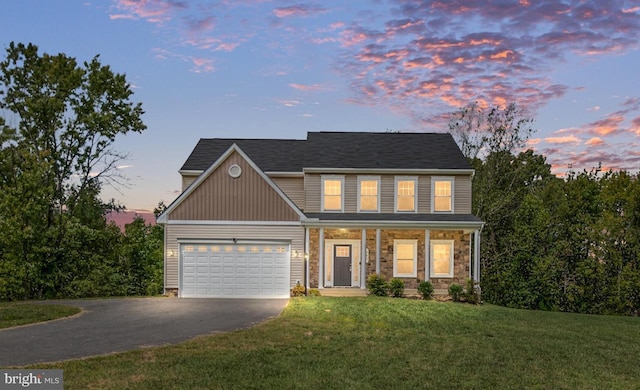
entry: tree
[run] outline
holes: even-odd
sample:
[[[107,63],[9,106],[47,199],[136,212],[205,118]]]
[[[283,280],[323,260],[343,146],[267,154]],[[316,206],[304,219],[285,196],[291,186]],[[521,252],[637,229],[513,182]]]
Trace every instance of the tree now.
[[[88,228],[95,234],[105,230],[104,213],[116,205],[103,203],[98,197],[103,184],[116,185],[122,184],[122,177],[116,168],[118,162],[124,157],[111,148],[116,137],[130,132],[141,132],[146,128],[141,119],[143,112],[141,104],[130,101],[133,92],[124,75],[113,72],[109,66],[102,66],[98,56],[80,66],[74,58],[62,54],[52,55],[39,53],[37,46],[11,43],[8,48],[6,58],[0,64],[0,109],[14,126],[7,125],[5,120],[0,121],[0,222],[3,226],[0,241],[11,245],[0,251],[0,278],[12,272],[20,279],[19,297],[53,297],[75,278],[82,277],[75,272],[83,258],[70,256],[65,246],[73,235],[68,232]],[[0,296],[16,298],[14,291],[0,290]]]
[[[534,121],[527,114],[525,110],[513,103],[508,104],[504,107],[483,108],[477,102],[468,105],[453,114],[449,124],[449,129],[456,140],[464,155],[472,161],[492,153],[500,153],[505,152],[511,154],[516,153],[525,147],[527,141],[534,130],[532,126]]]

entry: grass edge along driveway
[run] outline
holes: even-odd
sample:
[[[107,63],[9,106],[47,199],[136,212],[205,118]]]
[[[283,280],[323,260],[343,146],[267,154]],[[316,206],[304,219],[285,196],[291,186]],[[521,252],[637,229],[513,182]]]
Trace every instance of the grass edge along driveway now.
[[[417,300],[370,297],[349,298],[310,297],[292,299],[282,315],[246,330],[201,337],[175,346],[152,348],[107,356],[42,365],[35,367],[64,369],[65,389],[248,388],[288,388],[292,389],[343,388],[373,389],[458,388],[552,388],[560,389],[591,388],[637,388],[640,371],[637,359],[640,354],[640,318],[598,316],[510,309],[491,305],[478,306]]]
[[[45,305],[36,303],[24,302],[0,302],[0,330],[18,326],[22,326],[69,317],[81,312],[81,308],[65,305]]]

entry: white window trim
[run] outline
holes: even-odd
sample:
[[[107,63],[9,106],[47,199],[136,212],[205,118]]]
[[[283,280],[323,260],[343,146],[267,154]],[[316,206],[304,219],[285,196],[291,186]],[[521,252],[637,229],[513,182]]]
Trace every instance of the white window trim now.
[[[381,184],[381,180],[380,176],[358,176],[357,195],[357,208],[358,212],[367,213],[380,213]],[[361,210],[361,181],[377,181],[377,206],[376,210]]]
[[[394,183],[394,211],[397,213],[417,213],[418,209],[418,178],[415,176],[395,176]],[[398,210],[398,181],[414,181],[414,209],[410,211],[406,210]]]
[[[393,273],[393,277],[417,277],[417,262],[418,264],[417,252],[418,240],[412,239],[395,239],[394,242]],[[397,244],[413,244],[413,255],[414,259],[413,266],[413,272],[410,274],[402,274],[397,272]]]
[[[344,211],[345,191],[344,185],[345,179],[344,175],[321,175],[321,208],[322,212],[334,212],[338,213]],[[325,210],[325,204],[324,199],[325,201],[324,190],[325,186],[324,185],[325,180],[339,180],[341,183],[341,206],[339,210],[332,209],[330,210]]]
[[[431,207],[431,213],[450,213],[448,214],[454,213],[455,206],[454,202],[455,196],[455,177],[433,176],[431,179],[431,195],[430,199]],[[451,211],[435,211],[435,183],[439,181],[449,181],[451,184]]]
[[[430,265],[429,263],[430,273],[430,278],[454,278],[454,252],[455,248],[454,244],[454,240],[431,240],[430,243],[429,253],[429,257]],[[438,274],[434,272],[434,263],[433,265],[434,257],[434,252],[433,254],[434,245],[446,245],[450,245],[450,257],[449,274]]]

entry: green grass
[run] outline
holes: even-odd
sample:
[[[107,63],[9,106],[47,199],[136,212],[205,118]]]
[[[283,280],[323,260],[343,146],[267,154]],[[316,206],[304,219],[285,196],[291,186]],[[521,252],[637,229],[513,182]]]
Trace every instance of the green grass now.
[[[480,306],[391,298],[293,298],[281,316],[248,330],[202,337],[179,345],[147,349],[108,356],[37,366],[43,368],[64,368],[65,389],[251,389],[390,389],[443,388],[625,389],[640,387],[640,318],[597,316],[516,310],[489,305]]]
[[[80,312],[79,308],[61,305],[48,305],[28,303],[16,303],[0,302],[0,329],[46,321],[74,315]]]

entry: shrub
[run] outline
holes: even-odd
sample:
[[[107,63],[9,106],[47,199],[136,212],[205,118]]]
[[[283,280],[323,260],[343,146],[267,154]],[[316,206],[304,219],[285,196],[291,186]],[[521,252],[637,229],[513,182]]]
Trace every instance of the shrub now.
[[[384,276],[373,273],[367,277],[366,286],[369,292],[369,294],[379,296],[387,296],[387,291],[389,287]]]
[[[453,283],[449,286],[448,291],[449,295],[451,296],[454,302],[460,302],[461,298],[463,294],[463,287],[457,283]]]
[[[480,299],[477,288],[476,287],[476,283],[471,279],[467,279],[466,286],[466,288],[463,294],[464,299],[469,303],[476,304],[480,303]]]
[[[307,296],[321,296],[320,291],[317,289],[308,289],[307,292]]]
[[[396,278],[392,278],[389,283],[389,287],[388,287],[390,295],[394,297],[402,297],[404,294],[405,282],[400,279]]]
[[[423,299],[430,299],[432,296],[434,289],[432,283],[428,281],[423,281],[419,283],[418,287],[418,291],[421,295]]]
[[[303,286],[298,282],[297,283],[292,289],[291,292],[291,296],[295,297],[304,296],[305,294],[305,287]]]

